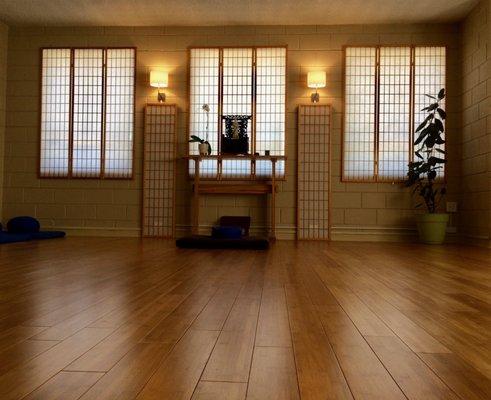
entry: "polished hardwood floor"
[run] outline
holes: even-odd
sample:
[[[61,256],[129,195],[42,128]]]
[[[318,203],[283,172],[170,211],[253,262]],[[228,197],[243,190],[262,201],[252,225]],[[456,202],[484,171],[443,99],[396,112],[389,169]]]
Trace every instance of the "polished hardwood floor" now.
[[[334,399],[461,399],[491,399],[491,250],[476,247],[454,246],[435,247],[412,244],[359,243],[277,242],[270,251],[179,250],[170,241],[123,238],[70,238],[58,240],[0,246],[0,399],[98,400],[133,399],[145,400]]]

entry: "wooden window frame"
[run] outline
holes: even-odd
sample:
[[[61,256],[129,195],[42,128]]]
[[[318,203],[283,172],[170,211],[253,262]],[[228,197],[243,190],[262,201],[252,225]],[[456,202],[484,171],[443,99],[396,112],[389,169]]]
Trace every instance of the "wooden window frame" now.
[[[284,154],[276,157],[284,160],[284,175],[281,177],[276,177],[276,181],[285,181],[287,174],[287,164],[286,160],[287,142],[287,127],[288,113],[287,109],[288,89],[288,45],[268,45],[266,46],[192,46],[188,47],[188,58],[187,62],[188,66],[187,78],[188,104],[191,105],[191,51],[197,49],[215,49],[219,51],[219,86],[217,103],[218,105],[218,119],[222,115],[223,103],[223,50],[228,49],[250,49],[253,51],[252,58],[252,93],[251,112],[252,116],[251,121],[251,133],[249,158],[254,157],[256,146],[256,61],[257,49],[278,48],[285,49],[285,69],[284,67],[285,81],[284,118],[285,123],[284,128]],[[239,181],[262,180],[269,180],[272,178],[257,179],[251,171],[250,178],[238,177],[219,177],[223,181]],[[218,141],[217,148],[217,154],[221,156],[220,150],[221,142],[220,138],[223,130],[223,125],[219,119],[218,123],[217,136]],[[191,125],[191,109],[187,115],[187,136],[190,137]],[[189,159],[192,155],[190,151],[191,145],[189,142],[187,148],[187,158]],[[194,178],[187,167],[188,179],[193,180]],[[218,180],[214,178],[200,177],[200,180]],[[244,157],[236,156],[238,160],[248,159]],[[230,160],[232,156],[223,156]]]
[[[38,134],[39,139],[38,144],[38,149],[37,172],[38,179],[70,179],[111,180],[133,180],[135,176],[134,170],[135,166],[135,145],[136,123],[135,119],[136,113],[136,89],[137,67],[137,47],[133,46],[93,47],[64,46],[58,47],[41,47],[39,50],[39,84],[38,125],[39,129]],[[73,115],[74,93],[74,56],[75,50],[103,50],[104,58],[103,63],[102,96],[103,94],[102,105],[101,156],[101,166],[99,176],[73,176],[73,172],[72,168],[73,162]],[[134,70],[133,85],[133,127],[132,132],[133,138],[131,171],[131,175],[124,177],[105,176],[104,172],[105,158],[105,143],[106,121],[105,117],[106,103],[107,98],[105,89],[107,68],[106,59],[107,50],[124,50],[134,50],[134,62],[133,66]],[[70,85],[69,94],[70,98],[69,115],[69,132],[68,173],[64,176],[46,176],[41,173],[41,166],[42,118],[42,101],[43,65],[43,54],[44,50],[70,50]]]
[[[415,128],[414,124],[415,106],[415,95],[414,91],[415,85],[415,49],[421,47],[434,47],[445,48],[445,85],[446,97],[448,97],[447,83],[448,79],[448,47],[445,45],[437,45],[427,44],[423,45],[405,44],[395,45],[343,45],[343,65],[342,100],[343,108],[341,130],[341,161],[340,170],[341,182],[346,183],[400,183],[404,182],[404,178],[395,180],[388,178],[379,178],[378,173],[379,147],[379,109],[380,101],[379,97],[380,59],[380,48],[405,47],[410,48],[410,88],[409,119],[409,162],[413,161],[414,157],[414,140]],[[375,78],[375,95],[374,122],[375,126],[374,151],[374,173],[372,179],[355,179],[345,178],[344,173],[344,162],[345,154],[344,150],[345,136],[346,108],[346,50],[349,48],[369,48],[376,49]],[[443,177],[436,180],[442,182],[447,182],[447,164],[444,164]],[[447,146],[445,142],[445,150],[447,150]]]

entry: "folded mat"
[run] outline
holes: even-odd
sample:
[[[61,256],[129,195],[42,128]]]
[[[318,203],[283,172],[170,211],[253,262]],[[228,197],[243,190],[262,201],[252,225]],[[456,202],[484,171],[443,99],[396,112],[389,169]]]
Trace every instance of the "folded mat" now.
[[[26,234],[20,233],[17,234],[0,231],[0,244],[10,243],[26,241],[30,240],[31,238],[30,234]]]
[[[261,237],[252,237],[246,236],[239,239],[232,239],[212,238],[211,236],[201,235],[191,235],[176,240],[177,247],[184,248],[213,249],[253,249],[264,250],[269,248],[269,243],[268,239]]]
[[[36,240],[47,239],[60,238],[65,237],[66,233],[62,231],[40,231],[38,232],[30,233],[31,239]]]

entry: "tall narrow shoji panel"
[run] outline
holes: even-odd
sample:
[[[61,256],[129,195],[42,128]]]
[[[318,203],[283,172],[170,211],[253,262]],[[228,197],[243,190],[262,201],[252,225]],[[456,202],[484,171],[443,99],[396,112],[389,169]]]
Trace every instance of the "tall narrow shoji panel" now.
[[[159,104],[148,104],[145,109],[144,153],[143,189],[142,235],[149,237],[173,237],[175,225],[175,186],[176,164],[176,133],[177,109],[175,105]]]
[[[297,238],[304,240],[329,240],[329,196],[330,138],[330,105],[300,105],[298,111],[298,149],[297,160],[298,164],[297,185]]]

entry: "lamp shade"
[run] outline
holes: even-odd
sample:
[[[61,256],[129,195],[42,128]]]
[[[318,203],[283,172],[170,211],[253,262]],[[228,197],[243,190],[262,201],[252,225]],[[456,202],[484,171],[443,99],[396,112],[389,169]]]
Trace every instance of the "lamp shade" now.
[[[307,83],[309,88],[322,88],[326,86],[326,75],[325,71],[310,71],[312,72],[308,72],[307,79]]]
[[[152,87],[165,88],[168,86],[168,73],[163,71],[152,70],[150,73],[150,84]]]

